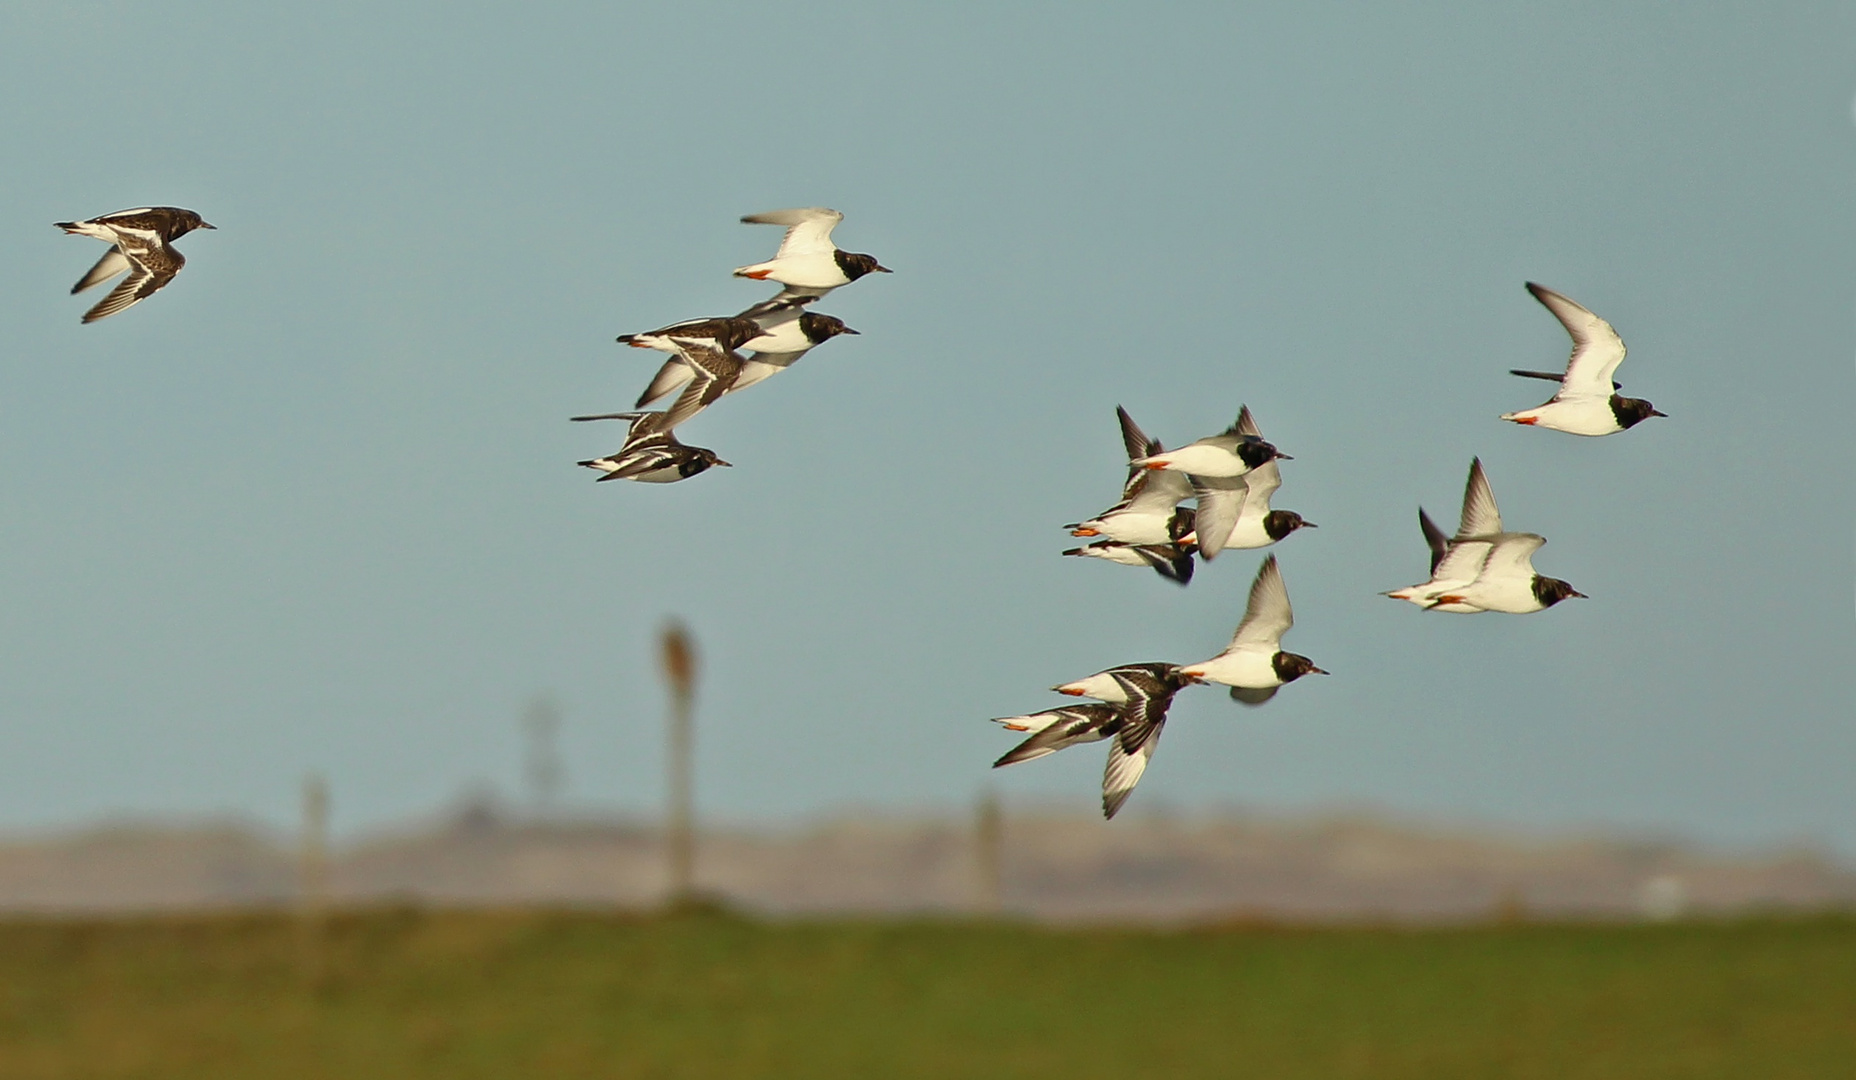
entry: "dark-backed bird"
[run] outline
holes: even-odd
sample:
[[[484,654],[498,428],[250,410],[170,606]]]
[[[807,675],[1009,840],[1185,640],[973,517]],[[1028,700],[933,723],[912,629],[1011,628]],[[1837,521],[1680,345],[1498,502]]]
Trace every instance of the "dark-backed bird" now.
[[[129,308],[168,284],[186,263],[183,255],[171,245],[174,240],[196,229],[215,229],[194,211],[173,207],[146,207],[120,211],[79,222],[59,222],[54,225],[70,234],[89,236],[113,245],[72,288],[73,295],[127,271],[128,276],[81,318],[85,325]]]
[[[573,417],[572,421],[591,421],[612,419],[628,421],[630,426],[625,443],[619,450],[602,457],[581,461],[576,464],[603,472],[599,482],[622,479],[650,483],[672,483],[697,475],[715,466],[730,466],[711,450],[682,444],[675,436],[668,412],[630,412]]]

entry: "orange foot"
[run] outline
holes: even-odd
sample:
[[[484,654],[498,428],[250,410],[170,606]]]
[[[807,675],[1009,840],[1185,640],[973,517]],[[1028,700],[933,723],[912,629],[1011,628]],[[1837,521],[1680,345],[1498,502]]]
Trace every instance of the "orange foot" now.
[[[747,278],[755,280],[766,280],[770,274],[770,271],[762,270],[758,271],[747,272],[742,275]]]

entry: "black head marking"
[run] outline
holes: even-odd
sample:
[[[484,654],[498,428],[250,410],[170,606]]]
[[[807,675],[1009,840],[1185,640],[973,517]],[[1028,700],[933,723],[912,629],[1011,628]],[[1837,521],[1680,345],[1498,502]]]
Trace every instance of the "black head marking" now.
[[[1195,527],[1196,515],[1194,509],[1182,505],[1176,508],[1167,528],[1169,538],[1176,543],[1192,532]]]
[[[1280,456],[1277,450],[1271,443],[1252,437],[1247,437],[1238,443],[1234,453],[1249,468],[1254,469]]]
[[[1304,675],[1312,673],[1327,674],[1327,672],[1317,667],[1306,656],[1280,651],[1272,659],[1272,666],[1279,680],[1285,684],[1295,681]]]
[[[1305,521],[1298,513],[1291,511],[1273,510],[1264,518],[1263,527],[1272,540],[1279,541],[1298,529],[1305,527],[1315,527],[1314,523]]]
[[[171,241],[187,233],[200,228],[214,229],[215,227],[205,222],[198,213],[188,210],[177,210],[169,219],[163,230],[164,239]]]
[[[1565,599],[1572,597],[1586,598],[1584,594],[1578,592],[1566,581],[1536,574],[1532,583],[1532,590],[1537,600],[1545,607],[1550,607]]]
[[[690,448],[690,453],[677,466],[679,475],[683,478],[688,478],[699,474],[714,466],[730,464],[723,461],[711,450],[704,448]]]
[[[1615,419],[1621,428],[1627,429],[1652,416],[1666,416],[1656,410],[1648,400],[1631,398],[1614,393],[1608,400]]]
[[[872,272],[891,272],[885,267],[881,266],[875,258],[867,254],[853,253],[839,249],[834,251],[834,260],[847,279],[854,281]]]
[[[839,319],[833,316],[810,312],[805,312],[798,320],[803,334],[814,346],[841,334],[857,334],[858,332],[849,328]]]

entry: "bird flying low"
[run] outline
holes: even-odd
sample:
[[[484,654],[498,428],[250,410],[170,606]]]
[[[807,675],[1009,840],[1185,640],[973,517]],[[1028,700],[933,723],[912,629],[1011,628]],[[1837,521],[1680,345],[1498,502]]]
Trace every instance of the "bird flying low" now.
[[[1625,357],[1627,349],[1611,325],[1571,299],[1530,281],[1526,289],[1560,321],[1575,344],[1564,373],[1511,369],[1512,375],[1560,382],[1560,389],[1548,402],[1531,409],[1503,414],[1500,418],[1524,425],[1539,426],[1582,436],[1600,437],[1623,431],[1652,416],[1667,417],[1647,400],[1623,397],[1613,376]]]
[[[1251,587],[1246,610],[1229,645],[1219,656],[1194,664],[1183,665],[1180,672],[1195,681],[1218,683],[1229,687],[1233,699],[1248,705],[1260,705],[1273,697],[1279,688],[1308,674],[1329,674],[1306,657],[1280,650],[1281,637],[1293,626],[1293,611],[1274,553],[1263,561]]]
[[[871,255],[842,251],[831,241],[831,232],[844,218],[840,212],[827,208],[814,207],[779,210],[745,216],[740,220],[746,224],[769,224],[787,226],[787,231],[773,260],[736,268],[734,275],[755,280],[771,280],[816,297],[874,272],[891,273]]]
[[[113,245],[70,290],[74,295],[125,272],[129,275],[82,317],[82,323],[89,324],[132,307],[169,283],[185,264],[185,258],[171,243],[194,229],[216,229],[196,212],[176,207],[145,207],[119,211],[83,221],[54,223],[68,234],[89,236]]]
[[[601,471],[600,482],[620,479],[651,483],[673,483],[699,474],[715,466],[731,466],[729,462],[720,459],[712,450],[685,445],[675,437],[672,413],[652,411],[605,414],[573,417],[572,421],[623,420],[631,423],[626,440],[621,449],[603,457],[577,462],[582,466]]]
[[[1536,573],[1530,557],[1546,542],[1539,534],[1504,531],[1491,488],[1478,458],[1472,460],[1458,533],[1447,541],[1420,507],[1420,525],[1432,553],[1432,575],[1429,581],[1383,594],[1411,602],[1427,610],[1474,614],[1485,611],[1524,614],[1543,610],[1571,597],[1586,598],[1567,582]]]
[[[1104,818],[1113,818],[1132,793],[1153,754],[1175,693],[1192,682],[1176,665],[1160,663],[1122,665],[1056,689],[1066,694],[1099,698],[1102,703],[1063,707],[1025,716],[1003,718],[996,721],[1011,730],[1033,732],[1033,736],[995,762],[994,768],[1029,760],[1081,743],[1113,738],[1104,772],[1102,794]]]

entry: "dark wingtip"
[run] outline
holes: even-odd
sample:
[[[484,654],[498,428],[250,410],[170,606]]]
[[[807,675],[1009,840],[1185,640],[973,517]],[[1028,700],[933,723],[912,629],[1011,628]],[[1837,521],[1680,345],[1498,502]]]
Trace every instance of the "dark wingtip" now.
[[[75,230],[78,223],[74,222],[56,222],[54,227],[67,231]]]
[[[630,344],[635,339],[636,335],[628,334],[618,336],[615,340],[620,343]]]

